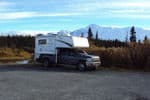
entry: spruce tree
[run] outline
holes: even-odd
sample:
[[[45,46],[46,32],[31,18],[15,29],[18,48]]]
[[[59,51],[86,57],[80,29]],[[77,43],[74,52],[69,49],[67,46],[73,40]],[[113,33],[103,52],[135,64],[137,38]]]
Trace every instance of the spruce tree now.
[[[91,28],[92,27],[89,27],[88,32],[88,39],[92,40],[91,39],[93,38],[93,34]]]
[[[135,44],[136,40],[136,34],[134,26],[132,26],[130,32],[130,42],[134,42]]]
[[[82,31],[81,36],[82,37],[84,37],[84,33]]]
[[[97,30],[95,39],[98,40],[98,32]]]
[[[125,39],[126,45],[128,42],[128,34],[127,32]]]
[[[145,36],[144,40],[147,41],[147,36]]]
[[[147,44],[148,43],[148,39],[146,35],[144,38],[144,44]]]

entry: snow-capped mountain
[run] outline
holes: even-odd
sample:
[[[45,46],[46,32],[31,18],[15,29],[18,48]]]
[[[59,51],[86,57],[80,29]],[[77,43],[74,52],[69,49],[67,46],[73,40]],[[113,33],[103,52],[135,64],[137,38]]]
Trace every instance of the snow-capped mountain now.
[[[93,33],[93,37],[95,37],[96,32],[98,32],[98,35],[100,39],[112,39],[110,40],[115,39],[117,39],[123,41],[125,41],[125,39],[128,35],[128,40],[130,36],[130,29],[131,27],[120,28],[110,27],[102,27],[98,25],[92,24],[88,26],[87,27],[76,30],[70,33],[72,34],[70,35],[79,36],[80,36],[82,32],[86,38],[87,36],[87,35],[89,27],[91,28]],[[137,40],[143,40],[145,36],[148,36],[150,39],[150,30],[146,30],[141,28],[135,27],[136,34]]]
[[[87,37],[88,33],[89,26],[91,28],[93,33],[93,35],[94,39],[97,31],[98,33],[98,35],[100,39],[113,40],[117,39],[123,41],[125,41],[127,36],[128,36],[128,41],[130,37],[130,30],[132,26],[130,27],[119,28],[115,27],[105,27],[93,24],[89,25],[87,27],[78,29],[71,32],[66,30],[62,30],[58,32],[54,32],[57,33],[67,33],[67,34],[69,33],[74,36],[81,36],[82,32],[84,35],[84,37]],[[40,33],[42,34],[46,34],[50,32],[48,31],[41,31],[35,30],[37,31],[19,31],[21,32],[17,31],[3,32],[0,33],[0,35],[29,35],[34,36]],[[150,37],[150,30],[143,29],[138,27],[135,27],[136,34],[137,40],[143,40],[146,35],[149,39]]]

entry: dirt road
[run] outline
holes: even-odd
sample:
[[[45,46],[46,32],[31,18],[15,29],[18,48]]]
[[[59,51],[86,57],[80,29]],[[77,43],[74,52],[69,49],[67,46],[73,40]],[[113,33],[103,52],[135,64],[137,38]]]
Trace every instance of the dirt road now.
[[[38,65],[6,65],[4,66],[0,65],[0,100],[150,100],[150,73],[146,72],[131,72],[109,71],[100,71],[102,70],[95,71],[81,72],[77,71],[73,68],[64,67],[60,67],[44,68]]]

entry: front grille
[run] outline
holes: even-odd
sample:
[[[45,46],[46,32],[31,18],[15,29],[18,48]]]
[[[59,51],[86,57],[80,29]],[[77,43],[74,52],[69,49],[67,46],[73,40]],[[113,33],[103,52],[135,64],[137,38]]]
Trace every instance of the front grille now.
[[[100,59],[99,58],[95,58],[94,57],[93,62],[100,62]]]

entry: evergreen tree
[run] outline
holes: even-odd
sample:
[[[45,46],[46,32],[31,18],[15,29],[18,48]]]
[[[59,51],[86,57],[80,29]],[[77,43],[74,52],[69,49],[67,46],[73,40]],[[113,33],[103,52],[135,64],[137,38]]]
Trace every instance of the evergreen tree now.
[[[94,39],[98,40],[98,30],[96,33],[96,38]]]
[[[141,40],[139,38],[138,43],[139,44],[141,44]]]
[[[134,26],[132,26],[130,32],[130,42],[134,42],[135,44],[136,40],[136,34]]]
[[[82,31],[81,36],[82,37],[84,37],[84,33]]]
[[[128,43],[128,33],[127,33],[125,38],[125,42]]]
[[[93,34],[91,28],[92,27],[89,27],[88,32],[88,39],[92,40],[91,39],[93,38]]]
[[[144,42],[143,40],[144,44],[146,44],[148,43],[148,39],[146,35],[144,38]]]
[[[146,42],[148,39],[146,35],[144,39]]]

